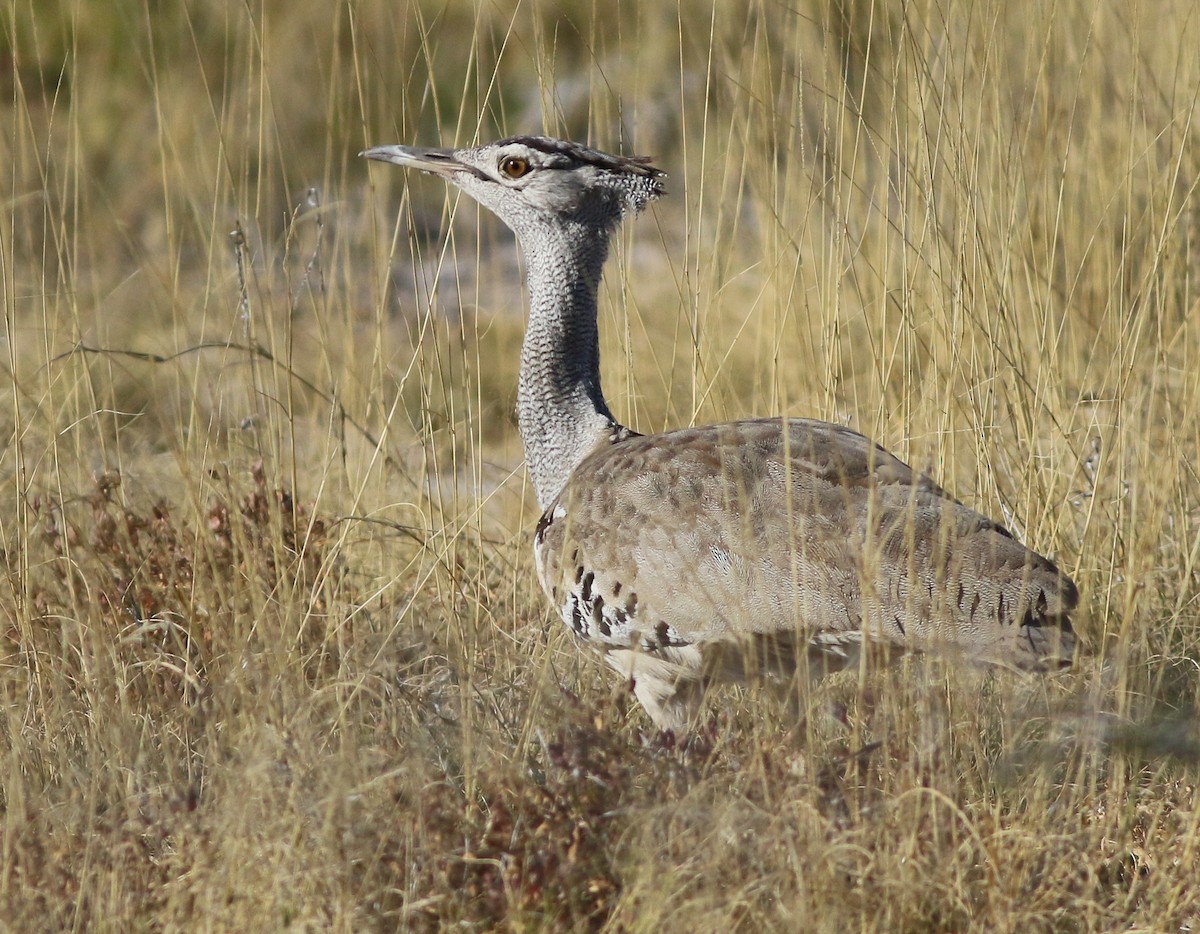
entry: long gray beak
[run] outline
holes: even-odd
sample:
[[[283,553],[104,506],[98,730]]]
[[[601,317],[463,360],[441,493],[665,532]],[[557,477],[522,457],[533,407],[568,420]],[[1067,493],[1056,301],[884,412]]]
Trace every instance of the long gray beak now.
[[[399,145],[374,147],[359,154],[369,159],[395,164],[407,168],[414,168],[421,171],[447,178],[456,172],[465,171],[478,175],[477,169],[461,162],[455,155],[454,150],[450,149],[411,147]]]

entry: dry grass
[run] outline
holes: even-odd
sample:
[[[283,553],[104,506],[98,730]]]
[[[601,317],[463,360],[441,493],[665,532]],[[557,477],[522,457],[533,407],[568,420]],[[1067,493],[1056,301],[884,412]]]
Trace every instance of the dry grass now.
[[[1200,688],[1200,197],[1200,21],[1190,0],[1138,4],[889,2],[591,5],[354,2],[233,4],[8,0],[3,9],[3,161],[10,182],[0,234],[4,327],[0,532],[5,586],[0,602],[0,927],[7,929],[415,929],[1189,931],[1200,925],[1197,692]],[[1060,680],[1027,680],[928,660],[819,686],[798,725],[764,698],[717,696],[709,725],[685,745],[651,733],[643,715],[551,617],[534,581],[528,545],[534,514],[511,414],[522,319],[514,248],[498,226],[433,183],[366,166],[354,155],[368,143],[453,141],[539,129],[658,156],[673,196],[629,230],[604,292],[605,380],[616,412],[640,429],[778,411],[848,420],[1061,560],[1084,591],[1081,663]]]

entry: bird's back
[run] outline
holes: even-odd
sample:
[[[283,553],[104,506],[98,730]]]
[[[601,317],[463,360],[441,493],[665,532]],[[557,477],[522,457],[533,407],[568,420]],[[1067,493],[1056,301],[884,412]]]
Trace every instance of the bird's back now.
[[[866,639],[911,649],[952,649],[980,659],[1026,669],[1054,667],[1070,661],[1074,640],[1068,617],[1078,598],[1074,585],[1052,562],[1019,544],[1005,529],[953,499],[935,483],[856,432],[827,422],[776,418],[684,429],[601,446],[575,469],[559,497],[544,514],[534,542],[543,586],[574,631],[605,648],[618,669],[665,659],[671,666],[664,676],[681,683],[705,678],[704,647],[739,641],[802,640],[835,648]]]

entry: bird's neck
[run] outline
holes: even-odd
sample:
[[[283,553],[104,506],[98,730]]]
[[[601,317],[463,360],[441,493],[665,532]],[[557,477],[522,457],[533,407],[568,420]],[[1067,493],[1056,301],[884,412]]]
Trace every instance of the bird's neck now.
[[[600,383],[597,317],[597,292],[608,245],[608,233],[580,229],[566,236],[558,229],[520,237],[526,265],[530,312],[522,349],[517,404],[518,420],[528,466],[540,506],[545,509],[558,496],[572,471],[597,444],[617,427],[603,396]]]

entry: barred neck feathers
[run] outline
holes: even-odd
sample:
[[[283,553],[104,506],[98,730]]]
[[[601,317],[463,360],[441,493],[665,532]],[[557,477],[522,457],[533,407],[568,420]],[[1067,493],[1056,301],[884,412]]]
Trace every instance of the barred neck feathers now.
[[[517,407],[518,421],[531,477],[540,504],[544,509],[557,497],[574,467],[617,425],[603,396],[600,380],[597,317],[597,290],[608,247],[608,231],[592,231],[539,224],[518,231],[526,263],[530,306],[528,324],[522,348]]]

